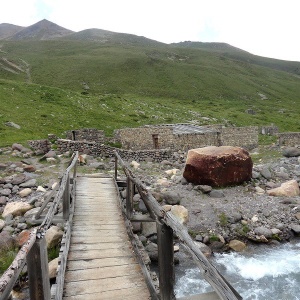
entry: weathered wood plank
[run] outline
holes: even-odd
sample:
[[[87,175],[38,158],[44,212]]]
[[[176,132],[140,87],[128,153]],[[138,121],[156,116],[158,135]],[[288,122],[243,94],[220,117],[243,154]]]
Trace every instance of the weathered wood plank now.
[[[108,236],[100,237],[102,236],[99,236],[95,237],[72,237],[71,243],[73,244],[74,243],[109,243],[116,242],[116,243],[124,241],[124,238],[119,236]]]
[[[86,251],[75,251],[71,250],[69,253],[68,258],[70,260],[77,260],[92,259],[103,258],[114,257],[127,256],[131,254],[127,249],[95,249],[90,249]]]
[[[84,236],[84,238],[91,237],[93,238],[99,236],[103,237],[106,236],[113,236],[111,235],[118,236],[124,236],[125,231],[126,232],[124,228],[122,229],[114,229],[116,230],[107,229],[97,230],[93,228],[88,231],[85,232],[81,231],[76,231],[76,230],[72,232],[72,236],[73,238],[77,237],[81,237]]]
[[[127,265],[115,266],[105,267],[99,268],[99,267],[87,269],[83,269],[79,271],[81,272],[75,271],[70,271],[66,272],[65,278],[65,282],[77,281],[98,280],[96,279],[110,278],[126,276],[133,275],[141,271],[140,267],[137,263],[129,266]]]
[[[71,245],[70,250],[75,251],[81,251],[94,249],[95,250],[116,249],[115,248],[129,249],[128,250],[132,251],[130,245],[125,244],[127,243],[120,242],[118,243],[88,243],[72,244],[72,247]]]
[[[136,262],[135,258],[131,255],[130,256],[116,257],[105,258],[97,259],[76,260],[72,261],[68,261],[67,269],[70,270],[77,270],[94,268],[96,264],[99,268],[111,266],[126,265],[130,265],[135,263]]]
[[[141,279],[140,274],[135,275],[110,278],[106,278],[97,280],[79,281],[69,282],[66,285],[64,293],[66,296],[96,293],[107,291],[111,291],[121,289],[135,287],[141,287],[145,286],[145,282]]]
[[[143,288],[139,287],[135,288],[136,287],[132,287],[128,289],[121,289],[110,291],[106,291],[98,293],[88,294],[76,295],[64,297],[64,299],[69,300],[122,300],[149,300],[151,299],[149,295]]]

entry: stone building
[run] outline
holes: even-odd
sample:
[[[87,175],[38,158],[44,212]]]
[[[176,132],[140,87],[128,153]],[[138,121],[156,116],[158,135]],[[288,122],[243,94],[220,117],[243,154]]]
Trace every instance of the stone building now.
[[[197,148],[211,145],[218,146],[224,145],[239,146],[250,150],[258,146],[258,128],[254,126],[252,127],[224,127],[220,125],[210,126],[199,126],[188,124],[169,124],[165,125],[158,125],[152,126],[148,125],[137,128],[128,128],[120,129],[115,131],[115,139],[121,143],[123,149],[137,150],[156,149],[188,150],[193,148]]]

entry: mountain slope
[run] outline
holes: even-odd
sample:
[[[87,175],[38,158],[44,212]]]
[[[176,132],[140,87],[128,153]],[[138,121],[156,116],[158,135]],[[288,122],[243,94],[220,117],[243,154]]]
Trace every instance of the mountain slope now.
[[[89,41],[89,42],[93,41],[93,42],[122,44],[129,44],[133,45],[135,44],[147,46],[163,44],[154,40],[149,39],[142,36],[138,36],[130,34],[123,33],[119,33],[105,30],[92,28],[94,29],[88,29],[78,32],[73,33],[67,36],[63,37],[63,39],[68,40]]]
[[[44,40],[55,39],[60,37],[65,36],[73,32],[73,31],[69,30],[58,25],[45,19],[34,24],[19,31],[6,39],[14,41],[21,40]]]
[[[24,27],[6,23],[1,23],[0,26],[0,40],[5,39],[15,34],[24,28]]]
[[[211,51],[220,53],[225,57],[229,58],[243,62],[253,64],[270,68],[278,70],[292,73],[300,76],[300,62],[287,61],[269,58],[254,55],[248,52],[225,43],[211,43],[195,42],[185,41],[187,42],[175,43],[171,44],[176,47],[189,48]]]

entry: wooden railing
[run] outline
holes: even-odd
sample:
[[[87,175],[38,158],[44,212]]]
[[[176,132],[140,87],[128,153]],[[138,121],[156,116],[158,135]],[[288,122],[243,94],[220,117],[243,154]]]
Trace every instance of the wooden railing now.
[[[68,222],[70,211],[70,207],[74,207],[71,201],[74,197],[76,180],[76,166],[78,159],[78,152],[73,154],[69,164],[61,179],[59,184],[55,190],[49,196],[45,201],[39,212],[36,214],[37,219],[40,218],[43,211],[55,194],[54,199],[49,209],[40,226],[32,230],[28,240],[21,248],[10,266],[0,278],[0,300],[5,300],[9,298],[9,295],[26,262],[29,282],[29,291],[31,300],[48,300],[51,298],[50,283],[48,271],[48,262],[47,247],[45,239],[45,234],[47,230],[52,223],[55,214],[56,214],[59,203],[62,201],[63,205],[63,217],[59,219],[62,222],[67,222],[66,226],[68,229]],[[74,168],[73,177],[73,187],[71,192],[70,185],[70,171]],[[59,271],[66,268],[61,263]]]
[[[182,244],[190,254],[201,271],[203,276],[216,292],[220,299],[234,300],[243,299],[240,295],[207,259],[203,253],[199,249],[189,235],[186,228],[176,219],[173,214],[164,210],[141,181],[135,177],[117,152],[115,152],[115,178],[118,182],[118,165],[120,164],[126,176],[127,195],[126,198],[126,216],[131,221],[139,221],[143,222],[148,221],[156,222],[157,232],[159,276],[159,299],[166,300],[175,299],[174,288],[175,275],[174,270],[174,262],[173,233],[179,238]],[[148,216],[137,216],[133,214],[133,197],[135,188],[137,189],[148,211]]]

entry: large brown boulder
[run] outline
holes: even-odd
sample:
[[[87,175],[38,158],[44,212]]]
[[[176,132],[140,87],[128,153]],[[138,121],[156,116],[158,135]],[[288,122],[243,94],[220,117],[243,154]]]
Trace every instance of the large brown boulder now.
[[[252,173],[253,162],[247,151],[239,147],[225,146],[215,147],[217,146],[210,146],[208,147],[193,149],[188,151],[187,159],[183,176],[188,181],[198,185],[225,186],[238,184],[251,179]]]

